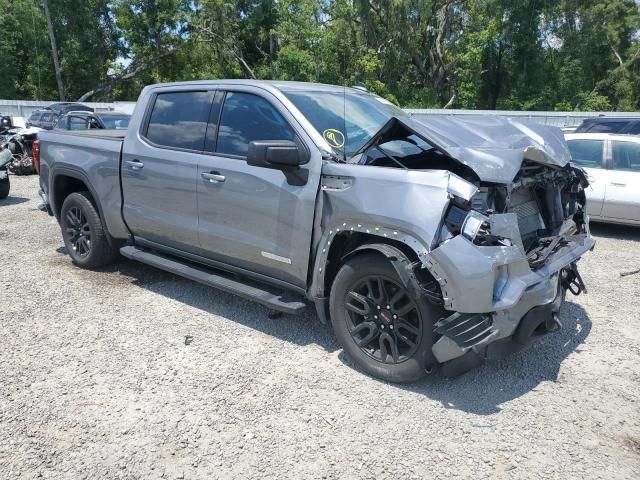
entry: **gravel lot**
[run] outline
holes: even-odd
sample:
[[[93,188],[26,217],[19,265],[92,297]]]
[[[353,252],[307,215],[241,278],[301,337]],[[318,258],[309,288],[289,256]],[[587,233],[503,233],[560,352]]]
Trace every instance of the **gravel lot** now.
[[[564,328],[525,351],[448,381],[437,374],[412,386],[397,386],[377,381],[357,372],[339,350],[329,328],[319,324],[311,308],[306,315],[268,319],[266,308],[124,259],[114,267],[96,273],[75,268],[66,255],[56,221],[37,210],[37,177],[13,177],[11,197],[0,202],[0,339],[0,478],[397,478],[573,478],[640,479],[640,274],[620,277],[619,273],[640,268],[640,229],[594,225],[597,247],[581,261],[581,272],[590,291],[587,296],[569,297],[561,316]]]

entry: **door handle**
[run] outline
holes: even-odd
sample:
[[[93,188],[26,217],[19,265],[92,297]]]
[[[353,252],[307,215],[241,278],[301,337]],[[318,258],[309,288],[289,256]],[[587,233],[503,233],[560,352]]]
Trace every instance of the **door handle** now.
[[[126,163],[129,167],[135,170],[138,170],[144,167],[144,164],[138,160],[131,160],[133,161],[127,160]]]
[[[222,175],[218,173],[220,172],[203,172],[202,174],[201,172],[201,177],[207,180],[212,183],[221,183],[225,181],[227,179]]]
[[[627,184],[621,183],[611,182],[611,184],[612,186],[625,187],[627,186]]]

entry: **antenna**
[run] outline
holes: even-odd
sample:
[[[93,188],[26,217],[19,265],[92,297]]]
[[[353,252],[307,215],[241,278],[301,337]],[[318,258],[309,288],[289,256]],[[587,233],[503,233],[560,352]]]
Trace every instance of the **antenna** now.
[[[343,134],[344,140],[343,147],[343,159],[344,163],[347,163],[347,159],[346,150],[348,138],[347,139],[346,120],[346,86],[343,82]]]

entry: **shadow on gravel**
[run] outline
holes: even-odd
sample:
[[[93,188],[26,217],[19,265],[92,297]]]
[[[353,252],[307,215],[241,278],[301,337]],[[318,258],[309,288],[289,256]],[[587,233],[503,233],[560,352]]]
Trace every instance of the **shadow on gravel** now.
[[[29,201],[31,199],[24,197],[10,196],[6,198],[1,200],[0,201],[0,206],[15,205],[24,203]]]
[[[175,275],[137,262],[122,259],[116,265],[100,270],[104,272],[117,273],[132,280],[135,285],[214,315],[218,315],[242,325],[288,342],[303,346],[315,344],[330,352],[335,351],[339,346],[330,327],[320,323],[313,307],[309,306],[302,315],[283,315],[271,318],[267,307]]]
[[[392,386],[409,392],[421,394],[438,401],[446,408],[456,409],[479,415],[490,415],[501,411],[500,405],[526,394],[544,381],[561,382],[558,376],[562,361],[573,352],[580,352],[579,346],[585,341],[591,331],[592,323],[584,309],[578,304],[568,301],[562,307],[560,316],[563,327],[559,332],[547,335],[523,351],[511,355],[500,361],[490,362],[455,379],[447,379],[437,372],[416,384]],[[297,316],[285,315],[275,318],[270,318],[266,307],[133,261],[121,260],[116,265],[100,270],[106,273],[115,273],[130,279],[135,285],[214,315],[218,315],[266,334],[301,346],[315,344],[332,353],[339,348],[331,328],[320,323],[312,307],[308,308],[306,313]],[[339,357],[343,363],[351,368],[356,368],[342,352]]]
[[[526,394],[544,381],[563,382],[558,376],[562,361],[573,352],[580,353],[579,346],[583,343],[591,331],[592,323],[586,312],[580,305],[567,301],[561,308],[560,316],[563,327],[559,332],[546,335],[524,350],[495,362],[488,362],[481,367],[454,379],[446,379],[437,373],[416,384],[399,387],[412,392],[423,394],[430,398],[441,402],[445,408],[452,408],[479,415],[490,415],[501,411],[500,405]]]
[[[600,223],[595,223],[591,220],[590,225],[591,232],[594,236],[615,239],[640,241],[640,227]]]

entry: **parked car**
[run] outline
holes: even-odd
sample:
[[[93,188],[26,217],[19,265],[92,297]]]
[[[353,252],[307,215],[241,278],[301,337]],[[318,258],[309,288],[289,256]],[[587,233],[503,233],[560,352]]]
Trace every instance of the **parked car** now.
[[[601,116],[602,117],[597,117],[585,119],[576,129],[573,133],[605,133],[628,134],[640,134],[640,118],[609,117]]]
[[[61,102],[57,103],[54,103],[43,109],[37,110],[32,113],[27,122],[27,127],[37,127],[46,130],[50,130],[55,127],[60,117],[71,111],[79,111],[94,112],[93,108],[79,103],[67,102]]]
[[[567,288],[578,294],[584,289],[575,262],[594,245],[584,213],[586,178],[582,169],[571,167],[569,151],[560,129],[489,116],[431,118],[423,124],[384,99],[356,89],[306,83],[223,80],[146,86],[138,101],[127,131],[42,132],[40,139],[42,209],[57,217],[68,253],[78,267],[93,268],[112,263],[118,254],[256,301],[273,309],[295,314],[314,302],[320,321],[330,322],[338,339],[355,364],[371,375],[393,382],[412,382],[440,364],[446,375],[457,375],[491,358],[501,357],[560,327],[558,312]]]
[[[636,225],[640,225],[640,138],[632,135],[616,135],[601,133],[577,133],[566,135],[573,162],[583,168],[588,174],[590,186],[586,189],[586,194],[589,200],[587,212],[592,219],[603,222]]]
[[[81,112],[72,111],[62,116],[58,121],[55,128],[62,130],[76,130],[99,129],[104,129],[127,130],[131,115],[117,112],[91,112],[79,111]]]
[[[58,117],[55,113],[50,110],[46,109],[41,109],[33,112],[28,119],[26,123],[27,128],[32,127],[39,128],[45,130],[49,130],[53,128],[57,122]]]

